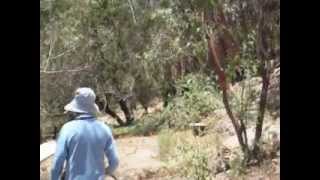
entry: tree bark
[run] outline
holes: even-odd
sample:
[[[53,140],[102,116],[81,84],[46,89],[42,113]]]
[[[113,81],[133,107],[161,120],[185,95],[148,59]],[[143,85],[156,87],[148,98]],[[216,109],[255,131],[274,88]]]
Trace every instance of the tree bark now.
[[[120,126],[124,126],[125,124],[123,120],[113,111],[110,109],[108,102],[106,103],[105,112],[111,116],[115,119],[116,119],[116,120]]]
[[[259,109],[259,113],[257,119],[256,129],[255,131],[254,146],[253,153],[255,157],[257,157],[259,152],[259,142],[261,138],[262,133],[263,123],[265,111],[267,100],[268,91],[269,83],[269,69],[266,61],[264,61],[266,65],[267,66],[263,69],[262,82],[262,88],[260,98]]]
[[[246,134],[244,130],[243,130],[244,126],[240,126],[231,109],[228,98],[228,84],[226,78],[226,76],[224,71],[221,67],[219,61],[219,60],[216,54],[211,35],[208,35],[208,46],[209,50],[212,55],[211,57],[214,66],[214,70],[218,75],[220,88],[222,89],[223,97],[223,101],[228,117],[229,117],[236,132],[237,138],[243,152],[245,154],[245,158],[247,158],[250,152],[247,143],[244,142],[244,139],[242,135],[243,132]]]
[[[242,132],[246,132],[247,131],[243,131],[243,126],[240,127],[239,123],[238,122],[234,116],[229,104],[228,98],[228,94],[226,89],[224,89],[223,92],[223,101],[227,114],[232,122],[234,129],[235,129],[238,140],[239,143],[244,154],[245,152],[246,156],[249,152],[249,149],[247,145],[244,141],[242,134]]]
[[[119,100],[119,104],[121,109],[124,113],[126,118],[126,123],[127,125],[131,123],[134,119],[134,118],[130,109],[128,106],[127,99],[125,99],[123,98]]]
[[[261,138],[263,125],[265,110],[267,102],[268,89],[269,85],[270,77],[270,62],[271,61],[267,60],[268,54],[268,44],[266,38],[266,33],[265,33],[267,30],[265,24],[264,9],[263,9],[265,1],[261,1],[262,5],[260,5],[259,10],[259,19],[257,32],[257,55],[261,62],[261,68],[262,84],[262,88],[260,96],[259,109],[256,126],[254,142],[253,155],[255,159],[260,160],[259,156],[260,152],[260,149],[259,142]]]

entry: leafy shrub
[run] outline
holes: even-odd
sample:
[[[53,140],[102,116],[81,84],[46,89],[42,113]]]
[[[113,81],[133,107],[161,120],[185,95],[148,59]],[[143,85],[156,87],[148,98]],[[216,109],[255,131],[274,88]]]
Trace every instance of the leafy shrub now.
[[[203,138],[197,138],[192,135],[191,131],[175,132],[172,130],[163,130],[159,135],[160,159],[167,162],[168,167],[174,169],[176,173],[185,178],[189,179],[202,180],[211,179],[212,174],[209,165],[208,161],[209,157],[212,153],[212,147],[215,142],[213,136],[207,136]]]
[[[162,130],[158,137],[159,145],[159,149],[160,159],[163,160],[167,160],[173,152],[175,147],[176,142],[176,138],[173,138],[174,133],[170,130]]]
[[[177,83],[177,94],[170,102],[161,112],[157,112],[150,114],[144,115],[133,124],[132,127],[127,127],[119,128],[119,130],[116,130],[116,135],[119,131],[120,134],[143,135],[147,135],[159,132],[161,129],[165,129],[169,128],[179,130],[183,130],[188,128],[190,123],[198,122],[205,118],[208,114],[221,107],[222,107],[221,99],[218,94],[215,85],[210,78],[204,76],[200,74],[191,74],[181,79]]]
[[[114,128],[114,135],[117,136],[122,136],[129,135],[133,136],[140,135],[144,136],[153,134],[158,132],[162,129],[163,129],[167,128],[166,121],[168,118],[166,115],[166,111],[162,112],[157,112],[152,114],[148,114],[133,122],[130,126]]]
[[[187,178],[197,180],[204,180],[211,179],[210,176],[211,171],[210,170],[208,166],[208,154],[203,150],[201,148],[188,145],[184,145],[179,147],[181,153],[185,160],[185,166],[182,166],[182,171],[181,171]]]
[[[170,126],[177,129],[185,129],[189,123],[198,122],[200,121],[202,117],[212,112],[217,108],[222,106],[221,101],[216,89],[215,85],[211,79],[200,74],[191,74],[184,77],[177,82],[177,96],[171,101],[167,107],[167,115]]]
[[[140,119],[138,125],[137,123],[136,129],[135,129],[137,133],[136,134],[146,135],[151,134],[158,132],[163,128],[167,126],[166,125],[165,123],[167,118],[165,117],[165,113],[155,113],[157,114],[149,115],[145,116]]]
[[[239,154],[235,154],[235,157],[230,161],[231,171],[231,177],[238,177],[245,174],[246,166],[244,165],[242,155]]]

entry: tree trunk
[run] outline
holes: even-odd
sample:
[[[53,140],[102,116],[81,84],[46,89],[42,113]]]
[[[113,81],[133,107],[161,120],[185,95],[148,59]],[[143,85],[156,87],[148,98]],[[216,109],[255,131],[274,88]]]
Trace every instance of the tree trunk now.
[[[105,109],[105,112],[111,116],[115,119],[116,119],[116,120],[120,126],[124,126],[125,124],[123,120],[113,111],[111,110],[107,102]]]
[[[228,98],[228,94],[226,89],[224,89],[223,92],[223,102],[228,116],[232,122],[232,124],[236,132],[236,133],[238,140],[239,143],[244,154],[247,156],[249,155],[249,148],[247,142],[246,144],[242,135],[242,133],[245,133],[244,136],[246,136],[246,132],[244,129],[244,126],[240,126],[238,122],[234,116],[229,104]],[[246,140],[246,137],[245,138]]]
[[[242,150],[245,155],[246,160],[249,156],[250,151],[249,150],[248,144],[244,142],[244,137],[243,139],[242,133],[245,133],[244,136],[246,136],[246,132],[243,128],[244,128],[244,126],[240,126],[237,119],[234,116],[229,103],[228,96],[228,84],[226,78],[225,72],[224,71],[221,67],[219,60],[216,54],[213,42],[211,35],[208,35],[208,48],[211,54],[212,54],[211,59],[214,66],[213,65],[214,70],[218,76],[220,88],[222,89],[223,95],[223,101],[228,117],[229,117],[236,132],[237,138]]]
[[[261,138],[262,133],[263,123],[266,105],[267,101],[267,97],[269,84],[269,69],[266,61],[264,61],[266,66],[263,70],[262,81],[262,88],[260,98],[259,109],[259,113],[257,118],[257,122],[256,126],[254,143],[253,154],[256,157],[254,158],[258,158],[258,155],[260,151],[259,148],[259,142]]]
[[[260,160],[259,156],[261,152],[260,149],[259,142],[261,138],[263,125],[265,110],[267,102],[267,97],[270,78],[270,62],[271,61],[267,60],[268,54],[268,44],[266,38],[267,25],[266,27],[265,24],[265,20],[263,8],[264,3],[263,2],[259,9],[259,19],[257,32],[257,51],[258,59],[261,60],[261,64],[262,88],[260,96],[259,109],[256,126],[254,142],[253,155],[255,159]]]
[[[122,97],[119,102],[121,110],[124,112],[126,119],[126,123],[127,125],[131,123],[133,123],[131,122],[135,119],[134,118],[130,109],[128,106],[127,99],[123,99]]]

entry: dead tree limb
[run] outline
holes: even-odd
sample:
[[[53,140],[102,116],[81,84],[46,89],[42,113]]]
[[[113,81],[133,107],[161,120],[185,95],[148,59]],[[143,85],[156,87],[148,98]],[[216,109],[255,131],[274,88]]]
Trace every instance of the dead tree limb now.
[[[74,69],[63,70],[49,71],[45,71],[47,70],[40,71],[41,74],[54,74],[63,73],[67,73],[78,72],[87,70],[91,67],[89,66],[85,66],[85,67]]]

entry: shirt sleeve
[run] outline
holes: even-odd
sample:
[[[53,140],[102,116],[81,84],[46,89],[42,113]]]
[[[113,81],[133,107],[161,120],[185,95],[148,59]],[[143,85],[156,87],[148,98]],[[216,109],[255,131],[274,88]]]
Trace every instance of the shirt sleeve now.
[[[67,139],[66,132],[65,128],[62,128],[59,134],[58,141],[57,139],[56,151],[54,156],[53,163],[51,171],[51,180],[59,180],[63,167],[67,154]]]
[[[109,166],[107,167],[106,172],[107,174],[112,175],[114,171],[115,171],[119,164],[119,158],[118,156],[116,144],[111,132],[111,131],[108,127],[108,131],[109,137],[106,144],[105,149],[105,153],[108,160],[108,162]]]

